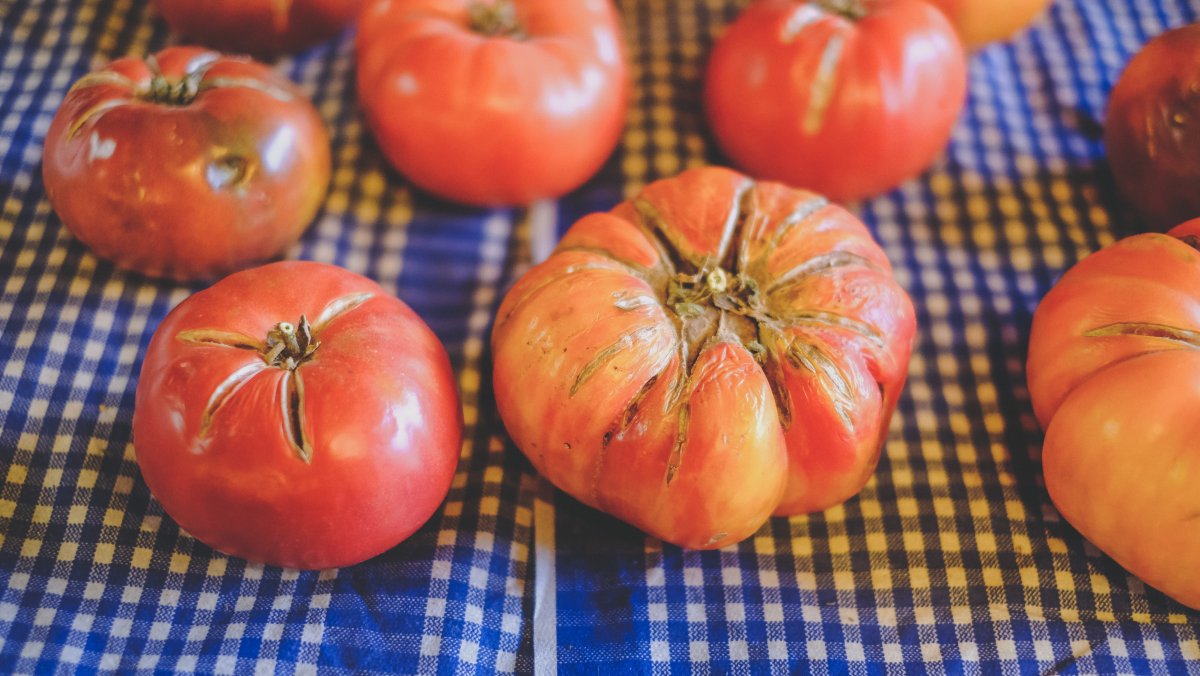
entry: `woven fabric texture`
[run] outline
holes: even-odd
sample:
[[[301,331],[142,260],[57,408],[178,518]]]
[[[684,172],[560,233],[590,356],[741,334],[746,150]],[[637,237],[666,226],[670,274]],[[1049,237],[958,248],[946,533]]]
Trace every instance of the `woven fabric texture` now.
[[[505,436],[491,399],[487,347],[491,321],[505,289],[574,220],[687,167],[723,163],[704,127],[700,96],[704,60],[716,36],[746,3],[742,0],[617,0],[631,57],[634,97],[621,144],[601,173],[575,194],[527,209],[478,210],[451,205],[418,193],[387,165],[363,124],[354,91],[351,34],[276,63],[313,98],[333,137],[334,183],[316,223],[286,256],[334,263],[375,279],[412,306],[447,344],[463,397],[466,442],[448,499],[426,526],[404,544],[359,566],[317,573],[282,570],[223,556],[180,531],[141,481],[131,443],[134,390],[145,347],[165,313],[199,287],[156,281],[115,270],[69,234],[49,207],[41,177],[41,144],[70,83],[98,65],[125,54],[146,54],[176,41],[146,0],[0,0],[0,673],[146,672],[259,673],[526,673],[555,665],[560,673],[1200,673],[1200,615],[1143,586],[1064,523],[1049,501],[1040,474],[1041,435],[1025,391],[1024,359],[1032,311],[1052,284],[1075,260],[1141,227],[1117,197],[1100,142],[1105,100],[1128,58],[1157,32],[1198,19],[1198,0],[1060,0],[1030,32],[972,56],[968,103],[946,152],[929,172],[884,196],[854,206],[881,242],[916,304],[919,332],[909,377],[879,469],[861,496],[823,514],[772,521],[740,546],[700,554],[663,544],[547,488]]]

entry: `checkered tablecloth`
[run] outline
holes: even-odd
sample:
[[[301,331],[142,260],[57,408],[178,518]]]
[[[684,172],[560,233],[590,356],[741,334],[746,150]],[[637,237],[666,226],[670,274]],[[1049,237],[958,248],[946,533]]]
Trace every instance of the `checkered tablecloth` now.
[[[318,222],[287,256],[335,263],[374,278],[413,306],[447,344],[463,394],[467,440],[449,498],[413,538],[369,563],[322,573],[282,570],[224,557],[179,531],[141,481],[130,444],[135,382],[149,336],[168,310],[199,287],[147,280],[115,270],[67,234],[46,200],[40,166],[43,138],[69,84],[101,62],[158,49],[173,40],[145,0],[0,0],[0,673],[173,671],[231,673],[313,672],[484,673],[502,672],[621,673],[1200,673],[1200,615],[1145,587],[1084,541],[1050,505],[1040,476],[1038,431],[1022,372],[1030,318],[1038,300],[1067,266],[1139,225],[1116,197],[1100,143],[1105,99],[1125,62],[1150,36],[1198,18],[1200,0],[1059,0],[1048,17],[1014,43],[989,47],[971,60],[970,101],[947,152],[930,172],[886,196],[856,206],[885,248],[916,304],[920,330],[910,375],[880,468],[861,496],[822,515],[774,520],[742,545],[703,554],[662,544],[549,488],[504,437],[490,395],[486,346],[490,322],[505,288],[580,214],[608,208],[646,183],[694,165],[721,162],[704,128],[699,96],[704,59],[715,37],[745,0],[617,0],[632,58],[635,97],[621,145],[599,176],[572,196],[524,209],[481,211],[450,205],[411,191],[366,134],[354,97],[352,40],[347,36],[277,64],[312,96],[333,134],[335,177]]]

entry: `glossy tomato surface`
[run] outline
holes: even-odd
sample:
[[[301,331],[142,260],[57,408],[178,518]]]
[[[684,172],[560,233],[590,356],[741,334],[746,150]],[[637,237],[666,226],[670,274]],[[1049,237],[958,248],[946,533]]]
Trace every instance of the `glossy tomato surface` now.
[[[122,58],[78,81],[68,93],[48,131],[42,169],[49,199],[65,226],[98,255],[143,274],[181,279],[207,279],[273,257],[298,239],[311,222],[322,201],[330,178],[330,145],[325,127],[309,100],[287,80],[260,63],[196,48],[169,48],[148,59]]]
[[[294,52],[335,36],[360,13],[367,0],[154,0],[154,6],[174,31],[209,47],[229,51],[265,56]]]
[[[629,89],[628,72],[617,18],[610,0],[502,0],[492,3],[463,0],[377,0],[366,10],[359,30],[357,54],[358,92],[367,120],[388,160],[417,186],[445,198],[475,205],[525,204],[540,198],[559,196],[579,186],[599,169],[616,145],[624,122]]]
[[[1180,226],[1168,234],[1142,234],[1122,240],[1088,257],[1071,269],[1045,298],[1035,313],[1029,349],[1028,381],[1036,415],[1047,433],[1042,456],[1047,490],[1063,516],[1087,538],[1144,581],[1194,609],[1200,606],[1200,476],[1200,330],[1200,219]]]
[[[494,383],[499,410],[510,435],[536,467],[559,488],[664,540],[691,548],[717,548],[748,538],[771,514],[789,515],[826,509],[857,494],[874,470],[907,369],[915,327],[912,302],[892,277],[890,264],[864,225],[848,212],[816,195],[774,183],[758,183],[727,169],[704,168],[651,184],[637,198],[576,222],[551,257],[520,279],[501,304],[493,333]]]
[[[1164,33],[1154,39],[1133,58],[1121,76],[1109,99],[1105,135],[1112,170],[1123,195],[1156,228],[1164,229],[1189,219],[1200,217],[1200,118],[1200,25],[1190,25]]]
[[[966,63],[962,46],[950,23],[937,9],[919,0],[878,0],[874,2],[803,2],[796,0],[759,0],[748,7],[716,43],[705,78],[704,96],[707,119],[722,150],[738,165],[758,178],[777,180],[815,191],[840,202],[877,195],[924,171],[943,152],[966,97]]]
[[[280,566],[315,569],[352,565],[389,549],[416,531],[433,513],[447,493],[460,451],[461,419],[455,383],[447,355],[436,337],[412,310],[371,281],[337,267],[309,262],[280,262],[236,273],[183,301],[159,326],[148,348],[137,389],[133,429],[136,455],[143,477],[168,514],[196,538],[225,553]]]
[[[928,0],[944,12],[955,26],[965,45],[972,50],[993,42],[1006,40],[1015,36],[1044,13],[1053,0]]]

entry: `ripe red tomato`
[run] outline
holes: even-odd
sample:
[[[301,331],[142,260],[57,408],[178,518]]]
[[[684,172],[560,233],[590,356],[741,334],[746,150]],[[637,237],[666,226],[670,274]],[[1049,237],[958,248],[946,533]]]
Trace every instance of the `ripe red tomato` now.
[[[148,347],[137,388],[133,430],[136,455],[143,477],[168,514],[198,539],[227,554],[280,566],[315,569],[348,566],[383,552],[410,536],[431,516],[447,493],[458,457],[461,438],[460,408],[449,360],[437,338],[413,311],[373,282],[338,267],[310,262],[280,262],[237,273],[186,299],[164,319]]]
[[[952,26],[938,10],[919,0],[836,1],[760,0],[747,8],[716,43],[709,63],[704,90],[707,118],[721,148],[734,162],[756,176],[810,189],[841,202],[878,195],[925,170],[944,149],[966,97],[966,57]]]
[[[1188,219],[1200,217],[1200,119],[1200,23],[1166,32],[1153,40],[1132,59],[1111,94],[1108,106],[1105,139],[1112,170],[1122,193],[1153,226],[1164,229]]]
[[[335,36],[359,14],[366,0],[154,0],[154,6],[173,30],[212,48],[265,56],[294,52]]]
[[[1044,13],[1052,0],[1005,0],[999,3],[995,0],[927,0],[941,9],[956,27],[961,38],[968,48],[975,49],[992,42],[1010,39]]]
[[[1142,580],[1186,605],[1200,610],[1200,493],[1195,489],[1200,479],[1200,321],[1200,219],[1175,228],[1169,235],[1155,233],[1132,236],[1089,256],[1070,270],[1045,298],[1035,313],[1029,349],[1028,381],[1035,412],[1047,434],[1042,455],[1047,490],[1061,514],[1089,540]]]
[[[771,514],[788,515],[827,509],[858,493],[873,472],[906,374],[916,324],[910,299],[892,277],[890,264],[863,224],[850,213],[813,194],[774,183],[757,183],[727,169],[703,168],[649,185],[637,198],[576,222],[550,258],[520,279],[502,303],[492,337],[495,391],[500,414],[513,440],[550,481],[586,504],[610,513],[666,541],[692,548],[717,548],[748,538]]]
[[[317,213],[330,179],[329,137],[314,107],[296,87],[264,65],[195,48],[169,48],[145,60],[125,57],[81,79],[71,88],[50,127],[45,146],[43,173],[49,199],[66,227],[98,255],[124,267],[149,275],[185,279],[209,278],[272,257],[297,240]]]
[[[471,0],[378,0],[367,8],[358,32],[358,93],[368,122],[388,160],[420,188],[449,199],[479,205],[521,204],[566,193],[580,185],[597,171],[615,147],[623,125],[629,89],[628,74],[617,18],[609,0],[498,0],[490,3]]]

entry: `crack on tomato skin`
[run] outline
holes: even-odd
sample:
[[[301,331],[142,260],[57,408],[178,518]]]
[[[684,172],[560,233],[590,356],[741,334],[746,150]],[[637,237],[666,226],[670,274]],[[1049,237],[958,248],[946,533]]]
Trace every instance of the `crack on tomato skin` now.
[[[574,397],[582,386],[604,366],[622,352],[657,333],[657,328],[653,326],[643,326],[620,335],[615,342],[597,351],[595,355],[579,372],[569,392],[569,397]]]
[[[555,249],[555,254],[571,252],[585,253],[601,257],[625,267],[629,273],[637,277],[653,287],[656,279],[664,277],[662,272],[653,270],[639,263],[622,258],[607,250],[600,247],[577,245]]]
[[[688,429],[690,422],[690,403],[685,403],[680,410],[678,420],[678,426],[675,440],[668,461],[665,482],[667,486],[671,485],[680,470],[684,457],[684,453],[688,435]]]
[[[796,313],[786,314],[780,318],[784,323],[794,327],[803,325],[847,330],[867,340],[875,347],[879,349],[886,349],[886,340],[882,333],[874,326],[867,322],[836,313],[820,311],[802,311]]]
[[[832,401],[836,414],[848,429],[852,427],[853,398],[845,376],[832,357],[814,342],[793,338],[785,350],[787,361],[796,369],[802,368],[814,375],[822,388]]]
[[[240,333],[211,329],[193,329],[182,331],[176,335],[176,339],[185,342],[201,345],[207,345],[249,350],[257,352],[265,352],[265,347],[262,342]]]
[[[313,326],[313,332],[322,330],[335,320],[354,310],[373,298],[375,294],[368,292],[364,292],[340,297],[332,301],[322,310]]]
[[[723,539],[728,535],[727,531],[719,531],[712,536],[703,546],[706,547],[710,547],[714,545]]]
[[[202,438],[208,436],[217,414],[232,397],[256,375],[267,369],[266,365],[260,362],[252,362],[237,369],[215,387],[201,415],[200,424],[197,436]]]
[[[667,268],[668,276],[673,276],[687,270],[695,271],[699,267],[695,263],[684,258],[680,252],[680,247],[666,233],[666,223],[655,207],[647,200],[638,198],[632,202],[637,217],[634,223],[642,232],[655,250],[659,257],[659,261]]]
[[[133,101],[129,98],[120,98],[106,101],[93,106],[80,115],[71,123],[66,132],[65,139],[69,141],[75,138],[83,127],[90,123],[98,122],[105,114],[111,110],[125,105]]]
[[[883,272],[875,262],[856,253],[845,251],[831,251],[811,258],[772,280],[765,290],[766,294],[778,294],[785,293],[793,287],[797,286],[814,277],[830,273],[845,268],[859,267],[878,272]]]
[[[585,271],[597,271],[616,272],[611,266],[594,261],[565,266],[554,274],[547,275],[536,284],[523,292],[520,298],[515,301],[511,309],[502,317],[497,317],[494,325],[493,334],[497,333],[500,329],[507,325],[514,315],[525,307],[542,291],[577,273]]]
[[[803,133],[812,136],[821,132],[827,118],[827,113],[837,87],[838,70],[846,41],[846,36],[834,33],[830,38],[822,52],[816,73],[812,81],[808,104],[802,124]]]
[[[254,90],[267,95],[283,103],[294,101],[296,97],[292,92],[264,81],[252,78],[223,76],[207,79],[198,84],[196,94],[217,89],[237,88]]]
[[[716,259],[719,265],[718,269],[727,269],[736,277],[741,271],[738,266],[744,241],[744,232],[750,216],[756,212],[756,184],[752,181],[746,180],[738,189],[734,196],[733,206],[723,226],[723,234],[717,250]]]
[[[1095,338],[1126,336],[1133,336],[1162,339],[1200,349],[1200,332],[1162,324],[1133,322],[1125,322],[1106,325],[1092,329],[1084,333],[1084,337]]]
[[[307,464],[311,463],[313,452],[312,446],[304,433],[304,386],[299,372],[290,370],[285,372],[280,385],[281,391],[283,422],[283,431],[289,445],[299,458]]]

